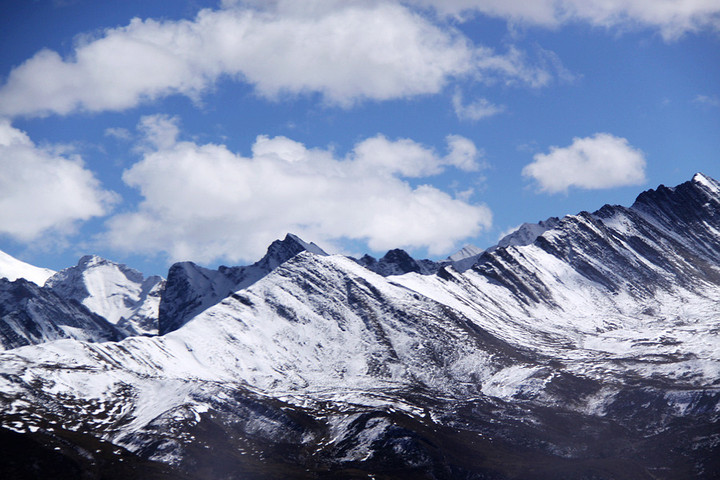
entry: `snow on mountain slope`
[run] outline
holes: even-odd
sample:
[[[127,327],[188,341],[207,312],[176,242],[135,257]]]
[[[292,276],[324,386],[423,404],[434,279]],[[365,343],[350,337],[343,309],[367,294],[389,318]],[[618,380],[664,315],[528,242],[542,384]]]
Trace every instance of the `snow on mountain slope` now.
[[[556,226],[559,221],[558,217],[552,217],[544,221],[541,221],[536,224],[524,223],[516,229],[499,240],[498,244],[489,248],[488,251],[492,251],[500,247],[521,246],[531,244],[544,232]],[[480,258],[485,251],[472,245],[467,245],[462,249],[449,257],[442,263],[452,265],[455,270],[459,272],[464,272],[472,267]],[[407,272],[398,272],[398,274]]]
[[[19,349],[14,353],[24,358],[42,358],[44,363],[63,364],[73,361],[90,369],[100,360],[104,370],[117,368],[142,377],[161,374],[169,378],[192,378],[240,382],[265,391],[284,392],[364,391],[409,386],[437,389],[447,393],[477,391],[482,379],[520,354],[475,326],[466,318],[430,300],[422,298],[407,289],[390,284],[381,277],[340,256],[323,256],[302,252],[248,288],[237,291],[203,312],[176,330],[160,337],[132,337],[117,343],[91,344],[66,342],[59,351],[52,344],[40,349]]]
[[[442,263],[447,264],[451,264],[458,272],[463,272],[472,267],[485,250],[481,249],[472,245],[467,245],[453,255],[451,255]]]
[[[158,311],[161,293],[164,287],[164,280],[158,276],[144,277],[141,273],[124,265],[90,255],[81,258],[76,266],[65,269],[48,278],[46,286],[65,299],[74,300],[84,305],[91,311],[103,317],[128,335],[143,334],[158,334]]]
[[[21,278],[34,282],[38,285],[42,286],[49,277],[56,273],[52,270],[33,266],[17,259],[1,251],[0,252],[0,278],[6,278],[11,281]]]
[[[223,299],[234,291],[248,287],[291,258],[301,252],[308,251],[318,255],[328,255],[314,243],[307,243],[291,233],[282,240],[276,240],[268,248],[266,255],[253,265],[237,267],[220,267],[217,271],[201,267],[191,262],[183,262],[175,264],[169,270],[167,283],[159,307],[159,332],[164,334],[180,328],[187,321]]]
[[[417,414],[423,411],[401,398],[411,392],[431,392],[445,396],[464,398],[480,395],[483,382],[504,367],[524,358],[520,353],[473,325],[468,319],[435,302],[424,299],[341,256],[325,256],[301,252],[246,289],[239,290],[166,335],[154,337],[129,337],[120,342],[92,343],[59,340],[40,347],[19,348],[0,356],[0,383],[4,392],[15,392],[10,412],[24,416],[26,398],[65,398],[67,428],[93,428],[111,441],[137,452],[156,439],[146,437],[160,419],[174,416],[177,409],[208,410],[221,389],[240,386],[299,406],[331,401],[374,407],[390,405]],[[86,419],[89,399],[104,412],[100,420]],[[121,398],[119,410],[106,411]]]
[[[213,366],[230,358],[229,370],[249,384],[267,391],[309,390],[314,391],[349,389],[361,390],[414,385],[451,392],[473,390],[481,378],[493,369],[489,356],[494,352],[500,358],[505,345],[475,327],[468,320],[434,302],[417,296],[412,292],[387,283],[384,279],[340,256],[325,257],[301,253],[249,288],[237,292],[201,314],[171,336],[185,338],[189,344],[209,328],[222,328],[222,334],[213,337],[231,339],[225,345],[226,350],[217,355],[209,345],[193,349],[197,358],[204,358],[203,363]]]
[[[123,336],[115,327],[102,318],[75,303],[66,301],[48,289],[37,286],[35,283],[22,279],[11,282],[6,279],[0,279],[0,346],[4,349],[11,349],[23,346],[48,342],[59,339],[70,338],[89,341],[101,341],[118,340]]]
[[[485,251],[473,245],[467,245],[454,254],[450,255],[446,260],[448,262],[457,262],[464,259],[477,256],[483,253]]]
[[[673,189],[663,187],[643,193],[631,208],[607,205],[592,215],[586,212],[565,218],[537,238],[533,244],[497,248],[483,255],[473,269],[462,275],[447,266],[434,277],[411,275],[392,277],[393,281],[462,312],[490,332],[520,347],[543,351],[550,356],[568,361],[572,371],[599,378],[611,372],[651,375],[696,386],[711,383],[720,376],[720,333],[715,325],[720,315],[720,199],[718,183],[706,177],[697,177]]]
[[[531,244],[541,235],[546,231],[557,226],[560,220],[556,217],[552,217],[544,221],[541,221],[536,224],[526,223],[523,224],[514,231],[505,236],[498,242],[497,247],[522,246]]]

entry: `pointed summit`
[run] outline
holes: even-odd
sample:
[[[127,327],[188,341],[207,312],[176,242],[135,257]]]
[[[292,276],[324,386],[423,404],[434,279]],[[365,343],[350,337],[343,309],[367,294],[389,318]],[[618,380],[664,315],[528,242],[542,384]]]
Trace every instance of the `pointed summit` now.
[[[380,261],[381,263],[385,263],[391,269],[395,270],[399,274],[414,272],[420,272],[420,269],[416,261],[405,251],[401,249],[395,249],[388,251]]]
[[[641,193],[631,208],[644,212],[669,221],[678,217],[686,221],[690,220],[701,221],[706,215],[714,216],[720,203],[720,182],[701,173],[696,173],[691,180],[674,187],[659,186],[655,189],[651,189]]]
[[[413,258],[405,251],[401,249],[394,249],[388,251],[383,257],[378,260],[369,255],[365,255],[356,262],[368,269],[382,276],[401,275],[407,273],[413,272],[427,275],[436,273],[439,268],[439,264],[430,260],[417,260]]]
[[[325,256],[329,255],[314,243],[307,243],[294,234],[288,233],[283,240],[276,240],[268,247],[266,255],[254,265],[263,269],[272,270],[301,252],[306,251],[319,255]]]
[[[233,292],[250,286],[296,255],[304,251],[323,256],[328,254],[314,243],[307,243],[295,235],[288,233],[283,240],[276,240],[268,247],[266,255],[260,260],[252,265],[230,267],[222,266],[215,270],[202,267],[190,262],[183,262],[172,265],[168,273],[167,283],[159,305],[159,331],[161,335],[176,330],[200,313],[221,301]]]
[[[461,249],[457,252],[447,257],[446,261],[451,263],[455,262],[472,257],[479,256],[484,250],[480,248],[473,245],[468,244]]]
[[[701,186],[713,194],[716,195],[720,194],[720,182],[714,179],[703,174],[698,172],[693,177],[691,181],[696,184]]]
[[[484,252],[484,250],[472,245],[468,245],[449,257],[444,261],[451,264],[456,271],[463,272],[472,267]]]
[[[129,335],[140,334],[156,334],[158,310],[161,292],[164,287],[164,280],[158,276],[144,277],[142,273],[123,264],[119,264],[94,255],[88,255],[81,258],[77,265],[58,272],[47,280],[46,286],[64,299],[77,301]]]

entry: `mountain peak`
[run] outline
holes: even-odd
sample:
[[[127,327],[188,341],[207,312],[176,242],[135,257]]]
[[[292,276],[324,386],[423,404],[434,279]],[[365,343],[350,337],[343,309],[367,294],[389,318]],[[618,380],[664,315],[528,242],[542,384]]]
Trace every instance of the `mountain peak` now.
[[[548,230],[554,228],[560,223],[560,219],[557,217],[551,217],[543,221],[539,221],[538,223],[524,223],[512,232],[500,239],[497,245],[499,247],[519,246],[530,245],[541,235]]]
[[[254,283],[294,256],[304,251],[323,256],[328,254],[314,243],[307,243],[294,234],[288,233],[283,240],[276,240],[268,247],[266,255],[260,260],[252,265],[231,267],[221,266],[216,270],[207,269],[190,262],[182,262],[172,265],[169,271],[166,287],[159,305],[158,318],[160,335],[178,329],[195,316],[214,305],[238,289],[246,288]]]
[[[472,267],[485,251],[473,245],[467,245],[454,254],[449,256],[445,261],[453,266],[454,269],[462,273]]]
[[[691,181],[695,184],[701,186],[716,195],[720,194],[720,182],[702,173],[698,172],[693,177]]]
[[[300,246],[305,250],[311,253],[320,255],[327,256],[328,254],[313,242],[308,243],[303,240],[299,237],[291,233],[287,233],[286,236],[282,242],[286,244],[293,243]]]
[[[303,240],[294,234],[288,233],[283,240],[276,240],[268,247],[266,255],[258,262],[254,265],[268,270],[272,270],[286,261],[303,251],[307,251],[311,253],[324,256],[329,255],[314,243],[308,243]]]
[[[416,262],[405,250],[399,249],[391,249],[379,260],[389,265],[394,265],[398,271],[404,273],[415,272],[419,272],[420,270]]]
[[[445,260],[448,262],[457,262],[466,259],[470,257],[475,257],[480,255],[484,250],[480,248],[473,245],[468,244],[462,248],[462,249],[451,255]]]
[[[67,268],[57,273],[48,279],[45,285],[65,300],[74,300],[84,305],[91,311],[130,334],[143,333],[155,333],[157,328],[156,321],[159,295],[164,283],[161,277],[154,276],[147,278],[140,272],[125,265],[114,262],[95,255],[87,255],[80,258],[76,266]]]
[[[656,189],[650,189],[640,194],[631,208],[648,212],[652,212],[656,215],[667,215],[674,216],[680,214],[687,216],[696,217],[706,214],[714,214],[720,199],[720,182],[702,173],[696,173],[691,180],[674,187],[668,187],[660,184]]]
[[[434,261],[428,260],[416,260],[404,250],[400,249],[391,249],[383,257],[378,260],[371,256],[366,254],[360,259],[355,261],[366,268],[382,276],[400,275],[412,272],[419,273],[423,275],[433,274],[437,272],[440,265]]]
[[[108,261],[94,254],[89,254],[91,255],[86,255],[80,258],[78,262],[78,266],[88,267],[108,262]]]

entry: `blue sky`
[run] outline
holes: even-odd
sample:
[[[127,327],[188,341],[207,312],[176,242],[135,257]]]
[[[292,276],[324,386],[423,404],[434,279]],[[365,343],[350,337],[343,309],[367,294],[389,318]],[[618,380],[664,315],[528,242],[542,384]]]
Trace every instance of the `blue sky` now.
[[[712,0],[537,0],[461,0],[163,1],[24,0],[4,2],[0,14],[0,250],[37,265],[57,269],[73,265],[82,254],[94,253],[151,273],[164,274],[172,260],[191,260],[207,265],[252,263],[271,241],[291,231],[331,252],[382,255],[388,248],[403,247],[418,257],[443,258],[469,243],[485,248],[519,224],[600,208],[605,203],[630,205],[640,190],[685,182],[697,171],[720,178],[720,4]]]

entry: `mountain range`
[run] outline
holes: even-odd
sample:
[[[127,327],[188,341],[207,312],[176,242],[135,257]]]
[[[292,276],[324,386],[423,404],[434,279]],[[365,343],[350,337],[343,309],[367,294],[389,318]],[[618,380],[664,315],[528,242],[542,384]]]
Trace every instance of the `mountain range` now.
[[[165,280],[95,256],[82,257],[77,265],[55,273],[0,254],[0,311],[0,470],[5,478],[94,478],[233,479],[309,478],[548,479],[657,479],[720,478],[720,182],[698,173],[689,182],[642,192],[631,207],[607,205],[598,210],[524,225],[485,251],[469,246],[442,261],[416,260],[403,250],[393,249],[381,258],[332,255],[294,235],[273,242],[264,257],[252,265],[209,269],[187,261],[172,265]]]

